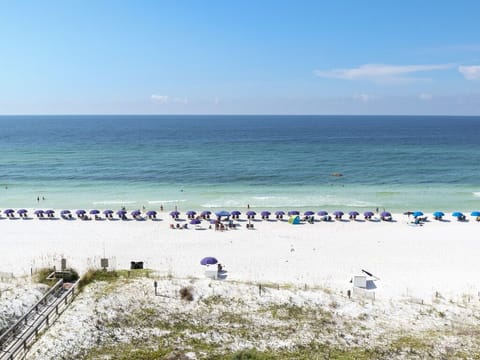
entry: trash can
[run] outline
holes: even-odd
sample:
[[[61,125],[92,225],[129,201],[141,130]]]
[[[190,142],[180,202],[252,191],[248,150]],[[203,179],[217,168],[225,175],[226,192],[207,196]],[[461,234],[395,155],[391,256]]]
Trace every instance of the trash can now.
[[[143,269],[143,262],[139,262],[131,261],[131,265],[130,269]]]

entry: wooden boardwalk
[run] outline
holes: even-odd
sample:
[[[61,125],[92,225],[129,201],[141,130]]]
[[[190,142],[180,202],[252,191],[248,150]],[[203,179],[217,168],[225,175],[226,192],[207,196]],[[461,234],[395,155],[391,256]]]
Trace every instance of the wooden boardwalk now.
[[[28,311],[13,325],[0,336],[0,360],[13,360],[25,358],[31,345],[35,342],[41,331],[50,327],[74,298],[78,289],[79,281],[72,283],[66,283],[61,279]]]

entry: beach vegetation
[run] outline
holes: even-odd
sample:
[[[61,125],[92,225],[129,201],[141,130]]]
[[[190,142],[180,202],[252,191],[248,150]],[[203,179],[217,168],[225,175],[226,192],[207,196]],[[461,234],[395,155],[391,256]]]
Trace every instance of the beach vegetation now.
[[[206,297],[201,300],[206,306],[210,307],[221,304],[226,304],[227,301],[228,300],[219,295],[212,295],[207,297]]]
[[[193,288],[191,287],[184,287],[179,290],[180,295],[181,299],[187,301],[193,301],[194,299],[193,292]]]
[[[270,313],[273,319],[285,321],[303,321],[307,322],[312,321],[323,324],[323,325],[334,324],[333,316],[331,312],[325,310],[320,307],[316,307],[300,306],[295,304],[288,303],[284,304],[276,304],[270,305],[263,310]]]
[[[90,269],[84,273],[80,281],[80,289],[82,289],[86,286],[96,281],[101,281],[110,283],[115,282],[121,279],[125,280],[128,279],[134,279],[144,277],[149,277],[153,271],[149,269],[127,270],[114,270],[110,271],[95,269]]]
[[[149,360],[166,359],[164,358],[173,351],[169,348],[164,348],[159,346],[155,347],[139,347],[135,344],[124,343],[120,343],[115,345],[104,346],[92,349],[88,353],[84,358],[86,360],[106,359],[113,360]]]
[[[406,336],[401,336],[394,340],[390,345],[390,349],[396,353],[405,352],[412,354],[421,354],[433,348],[433,345],[424,337],[419,335],[415,336],[411,335],[404,335]]]

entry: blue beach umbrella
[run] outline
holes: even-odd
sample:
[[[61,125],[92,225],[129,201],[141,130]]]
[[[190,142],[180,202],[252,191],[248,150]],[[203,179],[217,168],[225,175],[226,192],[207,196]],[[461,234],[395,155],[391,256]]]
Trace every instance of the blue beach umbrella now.
[[[27,210],[25,209],[21,209],[17,210],[18,215],[19,214],[23,214],[27,213]]]
[[[461,212],[455,211],[457,212],[453,212],[452,215],[452,216],[457,217],[462,217],[463,215],[463,213]]]
[[[473,211],[471,214],[471,216],[477,217],[480,216],[480,211]]]
[[[433,216],[436,217],[440,218],[446,215],[444,213],[440,211],[437,211],[433,213]]]
[[[189,216],[195,216],[196,214],[196,212],[192,210],[190,210],[186,212],[186,215]]]
[[[386,211],[383,212],[379,215],[382,217],[391,217],[391,213]]]
[[[421,216],[422,216],[425,214],[421,211],[416,211],[412,214],[415,218]]]
[[[370,217],[374,216],[374,213],[370,211],[366,211],[365,213],[364,211],[364,216],[366,217]]]
[[[140,210],[135,210],[131,212],[131,215],[134,216],[140,216],[141,214]]]
[[[336,211],[332,214],[334,214],[334,216],[341,217],[345,214],[341,211]]]
[[[36,215],[41,215],[45,212],[42,210],[35,210],[34,213]]]
[[[63,210],[59,213],[62,215],[67,215],[71,213],[71,211],[69,210]]]
[[[103,213],[106,215],[112,214],[115,212],[113,210],[107,209],[108,210],[104,210]]]
[[[229,217],[231,215],[230,212],[229,212],[225,210],[223,210],[215,212],[215,215],[218,217]]]
[[[235,210],[231,212],[231,215],[236,216],[237,216],[241,215],[241,212],[237,210]]]
[[[285,212],[283,211],[277,211],[276,210],[275,215],[280,216],[286,215],[285,214]]]
[[[323,210],[321,212],[320,210],[317,214],[320,216],[324,216],[328,215],[328,212]]]
[[[117,214],[118,216],[122,216],[126,215],[127,211],[123,210],[119,210],[118,212],[117,210]]]
[[[180,212],[178,211],[172,211],[171,213],[170,211],[170,216],[174,218],[179,216],[180,214]]]
[[[101,212],[100,211],[96,209],[91,209],[89,213],[92,215],[97,215]]]
[[[146,214],[146,215],[150,217],[152,216],[156,216],[157,214],[157,212],[153,210],[149,210],[151,211],[147,211]]]
[[[48,209],[50,210],[46,210],[45,213],[48,215],[53,215],[54,214],[54,210]]]
[[[14,213],[14,210],[12,209],[7,209],[3,211],[5,212],[3,213],[7,214]]]
[[[201,224],[201,220],[199,219],[192,219],[190,222],[190,224],[195,225]]]
[[[202,211],[200,215],[202,217],[206,217],[211,215],[211,211],[205,210],[206,211]]]
[[[262,217],[267,217],[271,215],[272,214],[268,211],[262,211],[261,214]]]
[[[79,210],[77,210],[76,213],[78,215],[82,215],[86,214],[86,211],[81,209]]]
[[[306,216],[311,216],[315,214],[314,211],[305,211],[304,214]]]
[[[291,216],[300,215],[300,212],[296,210],[291,210],[288,212],[288,216]]]
[[[246,214],[248,217],[254,217],[256,214],[256,212],[254,211],[247,211]]]
[[[359,213],[356,211],[350,211],[349,214],[349,216],[359,216]]]
[[[218,263],[218,260],[214,257],[204,257],[200,262],[201,265],[213,265]]]

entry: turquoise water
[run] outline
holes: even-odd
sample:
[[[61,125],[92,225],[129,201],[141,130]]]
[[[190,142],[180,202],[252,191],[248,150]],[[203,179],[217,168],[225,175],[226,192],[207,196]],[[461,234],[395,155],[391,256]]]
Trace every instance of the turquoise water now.
[[[177,206],[180,210],[197,209],[244,209],[248,204],[255,209],[370,210],[378,207],[396,211],[412,209],[449,211],[480,209],[480,117],[267,116],[2,116],[0,122],[0,207],[71,208],[141,208],[158,209],[162,204],[167,211]],[[341,177],[331,176],[341,172]]]

